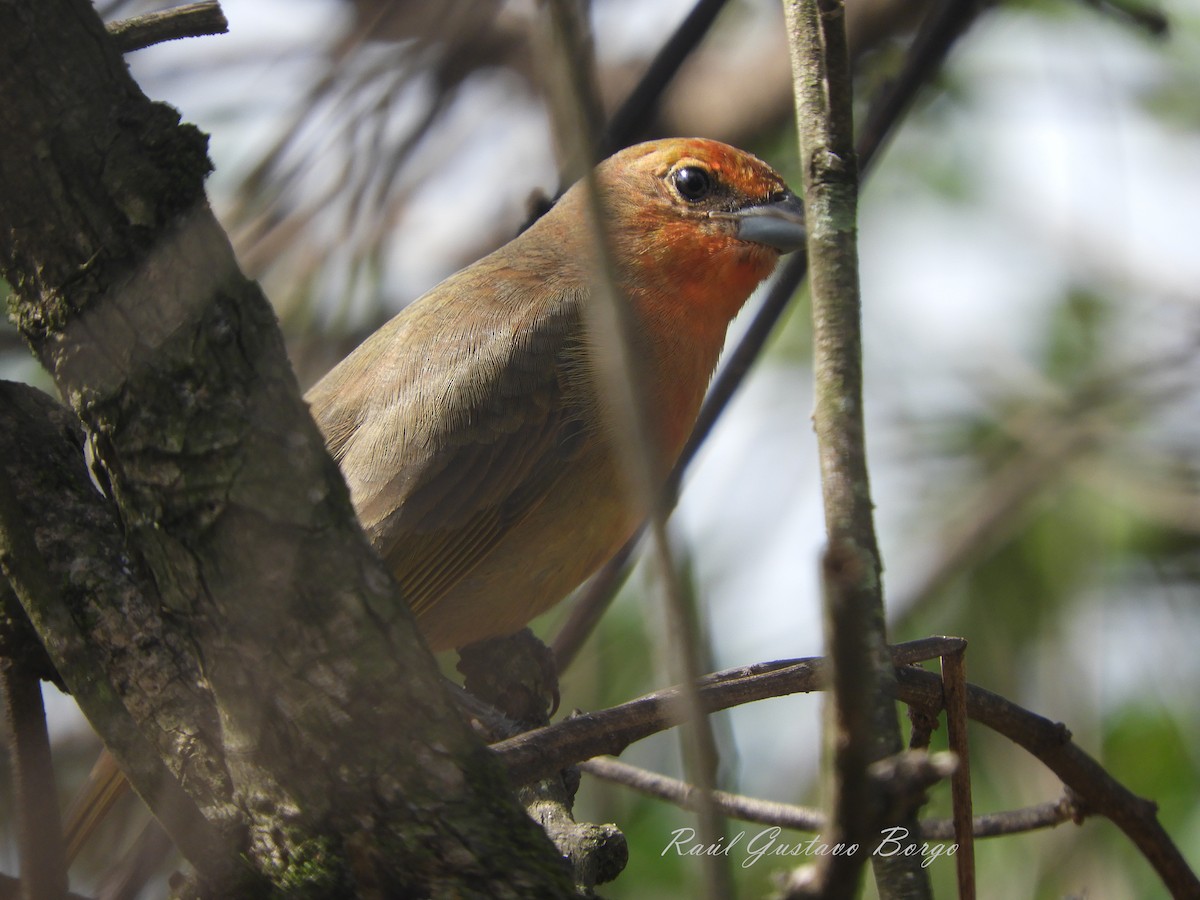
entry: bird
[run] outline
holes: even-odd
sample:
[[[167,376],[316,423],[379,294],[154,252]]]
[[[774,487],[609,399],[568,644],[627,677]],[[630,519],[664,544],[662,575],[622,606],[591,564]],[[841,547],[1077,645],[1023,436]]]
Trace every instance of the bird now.
[[[641,508],[622,463],[612,406],[596,374],[600,340],[588,330],[587,304],[593,302],[600,263],[587,192],[593,183],[603,204],[611,282],[629,314],[635,386],[648,413],[653,472],[665,478],[688,438],[723,347],[728,325],[783,255],[804,246],[803,203],[773,168],[745,151],[704,138],[671,138],[629,146],[597,165],[593,180],[577,182],[537,221],[505,245],[442,281],[379,328],[307,392],[310,410],[346,480],[359,521],[396,580],[430,649],[440,651],[514,633],[565,597],[612,556],[639,527]]]
[[[569,594],[618,550],[640,525],[640,505],[622,468],[611,407],[596,376],[597,340],[589,333],[585,306],[592,301],[599,264],[586,184],[581,180],[518,237],[438,284],[378,329],[306,393],[309,409],[344,477],[359,521],[396,580],[431,651],[450,650],[514,633]],[[728,324],[785,253],[801,249],[806,237],[802,202],[773,168],[747,152],[707,138],[674,138],[633,145],[600,162],[593,176],[603,202],[612,282],[631,315],[634,374],[650,417],[654,470],[665,478],[689,436],[725,340]],[[95,829],[127,782],[106,750],[66,816],[71,859]]]

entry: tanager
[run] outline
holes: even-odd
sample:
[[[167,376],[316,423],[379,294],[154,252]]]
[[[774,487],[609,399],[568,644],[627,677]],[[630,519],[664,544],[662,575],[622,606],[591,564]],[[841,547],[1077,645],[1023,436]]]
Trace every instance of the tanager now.
[[[394,574],[428,644],[435,651],[513,633],[568,594],[617,551],[640,522],[618,459],[610,415],[595,379],[593,346],[584,315],[598,271],[585,182],[579,182],[519,237],[437,285],[376,331],[307,393],[313,415],[344,474],[361,524]],[[658,471],[666,475],[690,433],[732,319],[780,257],[805,241],[802,204],[773,169],[748,153],[710,139],[668,139],[631,146],[599,164],[594,175],[607,216],[613,283],[633,316],[635,372],[651,417]]]
[[[597,272],[594,238],[582,182],[569,189],[547,213],[517,238],[437,285],[378,330],[312,388],[306,399],[347,482],[360,522],[393,572],[430,648],[440,651],[515,632],[570,592],[617,551],[638,526],[638,512],[621,469],[605,402],[594,377],[592,343],[583,316]],[[713,140],[671,139],[636,145],[599,164],[595,173],[606,213],[615,287],[633,315],[638,386],[652,412],[657,469],[666,474],[689,436],[732,318],[784,253],[800,248],[805,238],[802,204],[773,169],[751,155]],[[67,818],[72,857],[125,782],[111,757],[104,753]]]

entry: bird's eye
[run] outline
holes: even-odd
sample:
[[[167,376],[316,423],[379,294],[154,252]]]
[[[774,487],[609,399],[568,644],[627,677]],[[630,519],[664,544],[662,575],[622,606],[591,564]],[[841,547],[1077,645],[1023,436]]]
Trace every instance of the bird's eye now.
[[[672,179],[676,189],[682,198],[690,202],[696,202],[702,200],[711,193],[713,185],[712,177],[705,169],[695,166],[686,166],[679,169],[672,174]]]

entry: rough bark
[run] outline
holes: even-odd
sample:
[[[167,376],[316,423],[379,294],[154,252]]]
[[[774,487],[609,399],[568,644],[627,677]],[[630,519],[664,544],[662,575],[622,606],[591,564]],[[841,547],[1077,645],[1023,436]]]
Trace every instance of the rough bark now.
[[[106,743],[119,750],[132,725],[169,771],[170,782],[246,865],[235,877],[207,843],[185,849],[207,891],[231,897],[231,878],[245,895],[263,896],[262,881],[286,896],[557,896],[570,894],[570,882],[550,843],[521,811],[502,773],[452,707],[394,585],[355,522],[345,488],[298,393],[271,309],[257,286],[244,278],[204,198],[205,137],[141,94],[86,0],[0,1],[0,129],[0,267],[14,289],[9,311],[83,426],[120,523],[87,522],[86,533],[105,532],[90,558],[111,564],[128,556],[131,582],[116,613],[105,590],[84,590],[62,557],[52,554],[41,511],[19,503],[13,515],[29,517],[37,565],[12,585],[52,656]],[[88,661],[72,666],[54,648],[83,645]],[[167,713],[146,695],[157,688],[171,695]]]

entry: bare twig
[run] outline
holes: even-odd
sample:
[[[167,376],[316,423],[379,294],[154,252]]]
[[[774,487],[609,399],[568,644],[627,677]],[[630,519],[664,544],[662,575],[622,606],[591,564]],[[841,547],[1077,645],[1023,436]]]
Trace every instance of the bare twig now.
[[[714,791],[712,797],[722,812],[732,818],[764,825],[818,833],[824,828],[826,820],[821,810],[755,798],[723,791]],[[643,794],[661,799],[687,809],[695,809],[695,788],[686,782],[630,765],[609,757],[597,757],[578,764],[581,770],[598,778],[629,787]]]
[[[722,812],[730,818],[762,825],[809,832],[823,832],[827,821],[823,813],[816,809],[719,791],[713,795]],[[597,757],[578,764],[581,770],[597,778],[625,786],[644,794],[687,808],[694,803],[694,788],[685,782],[624,763],[610,757]],[[998,812],[974,817],[973,833],[978,839],[1024,833],[1056,826],[1083,816],[1069,796],[1065,794],[1060,799],[1021,809]],[[921,821],[919,834],[923,841],[957,841],[954,819],[940,818]]]
[[[631,743],[680,724],[677,712],[681,687],[669,687],[602,711],[582,714],[493,744],[491,749],[498,754],[514,782],[523,783],[591,757],[603,754],[619,755]],[[697,686],[701,707],[708,713],[767,698],[820,689],[825,683],[824,662],[818,658],[779,661],[729,670],[702,678]]]
[[[105,27],[121,53],[125,54],[157,44],[179,39],[220,34],[228,32],[228,23],[217,0],[203,0],[160,12],[150,13],[116,21]]]
[[[860,132],[858,147],[863,164],[880,149],[894,129],[893,124],[907,112],[921,87],[941,68],[951,48],[984,9],[991,5],[989,0],[939,0],[922,24],[907,55],[901,72],[873,98]]]
[[[1082,822],[1086,814],[1079,808],[1068,791],[1058,799],[1030,807],[974,816],[972,832],[977,839],[1003,836],[1054,827],[1069,821]],[[943,818],[921,822],[921,837],[925,840],[955,840],[955,820]]]
[[[967,641],[963,638],[948,636],[932,636],[889,646],[891,661],[896,666],[909,665],[934,659],[961,652],[965,649]]]
[[[957,652],[942,656],[942,669],[949,747],[958,756],[958,766],[952,777],[952,797],[955,838],[959,848],[955,856],[959,896],[960,900],[975,900],[975,880],[972,799],[968,745],[965,661],[965,647]]]

